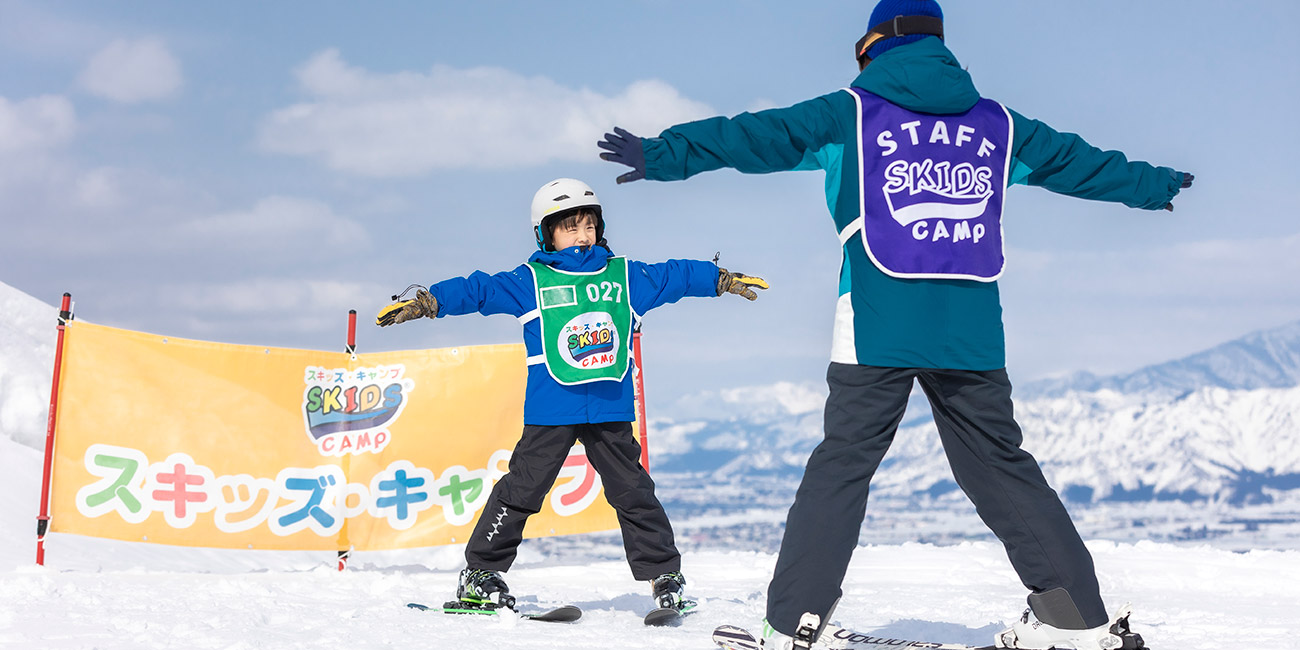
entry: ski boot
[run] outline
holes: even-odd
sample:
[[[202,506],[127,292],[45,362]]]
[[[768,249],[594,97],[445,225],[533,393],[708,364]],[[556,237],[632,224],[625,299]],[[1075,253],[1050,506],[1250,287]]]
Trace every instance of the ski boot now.
[[[651,581],[652,593],[656,607],[644,617],[645,625],[654,626],[675,625],[679,623],[683,617],[693,611],[697,605],[695,601],[684,598],[683,593],[686,582],[684,576],[679,572],[672,572],[661,575]]]
[[[686,581],[680,571],[663,574],[651,581],[653,597],[657,608],[680,610],[683,602],[689,602],[684,599],[684,588]]]
[[[823,627],[819,616],[809,612],[802,615],[799,622],[799,626],[794,637],[783,634],[776,630],[764,619],[760,649],[765,650],[809,650],[820,635]]]
[[[1126,604],[1108,624],[1088,629],[1073,629],[1056,627],[1035,619],[1031,609],[1026,609],[1018,621],[995,638],[995,647],[1002,648],[1045,650],[1053,648],[1059,650],[1067,649],[1082,650],[1141,650],[1146,647],[1141,636],[1131,631],[1128,619],[1132,609]]]
[[[460,574],[457,591],[457,600],[446,603],[444,607],[451,608],[486,610],[495,610],[501,608],[513,609],[515,605],[515,598],[509,594],[509,588],[498,571],[465,568]]]

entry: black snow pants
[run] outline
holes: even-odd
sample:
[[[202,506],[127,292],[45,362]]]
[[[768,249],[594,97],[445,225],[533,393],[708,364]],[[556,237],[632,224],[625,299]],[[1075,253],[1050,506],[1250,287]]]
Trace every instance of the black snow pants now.
[[[540,510],[567,457],[570,448],[578,441],[582,441],[588,459],[601,478],[606,498],[617,514],[628,562],[635,580],[651,580],[663,574],[680,570],[680,558],[669,519],[654,492],[654,482],[639,462],[641,448],[634,436],[630,422],[548,426],[525,425],[521,438],[514,448],[507,472],[494,486],[466,547],[465,555],[469,568],[505,571],[512,565],[523,536],[526,519]]]
[[[1091,557],[1056,492],[1047,483],[1035,459],[1020,447],[1023,435],[1013,418],[1012,388],[1005,370],[975,371],[891,368],[831,363],[827,376],[830,392],[825,409],[825,437],[811,455],[791,510],[768,594],[767,619],[775,630],[793,635],[803,612],[813,612],[824,618],[841,593],[841,586],[864,519],[869,485],[900,424],[914,379],[919,381],[931,405],[940,438],[956,482],[975,505],[979,516],[1001,541],[1021,582],[1034,593],[1061,588],[1068,592],[1087,626],[1094,627],[1108,622]]]

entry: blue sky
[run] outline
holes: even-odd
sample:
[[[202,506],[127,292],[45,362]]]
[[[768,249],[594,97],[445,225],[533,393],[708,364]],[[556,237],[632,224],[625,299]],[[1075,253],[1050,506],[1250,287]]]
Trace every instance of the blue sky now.
[[[361,351],[518,341],[518,323],[508,317],[440,319],[381,330],[368,325],[389,296],[411,283],[516,267],[533,249],[526,211],[534,190],[557,176],[589,181],[604,202],[613,250],[645,261],[722,256],[721,265],[768,278],[773,288],[757,301],[692,299],[652,312],[645,321],[648,393],[667,399],[701,390],[780,381],[819,381],[827,362],[839,252],[816,172],[751,177],[724,170],[679,183],[613,184],[620,168],[598,160],[595,142],[616,123],[644,136],[680,121],[791,104],[844,87],[857,72],[849,50],[864,31],[872,3],[747,1],[649,2],[118,3],[0,0],[0,280],[52,304],[70,290],[84,320],[189,338],[312,349],[341,348],[348,308],[361,313]],[[944,3],[949,42],[983,94],[1100,147],[1196,173],[1197,181],[1171,215],[1074,200],[1027,187],[1011,191],[1005,223],[1010,262],[1002,286],[1010,370],[1017,381],[1077,370],[1112,373],[1185,355],[1244,333],[1300,319],[1300,224],[1293,198],[1300,133],[1291,114],[1300,102],[1298,3],[1277,1],[950,2]]]

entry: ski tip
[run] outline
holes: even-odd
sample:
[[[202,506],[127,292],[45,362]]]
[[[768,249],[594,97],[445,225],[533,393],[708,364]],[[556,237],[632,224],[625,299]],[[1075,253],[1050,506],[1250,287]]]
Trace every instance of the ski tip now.
[[[528,619],[545,622],[575,622],[581,618],[582,614],[582,610],[576,606],[570,605],[565,605],[551,610],[547,612],[535,614],[522,614],[521,616]]]
[[[679,608],[657,608],[648,613],[644,618],[644,624],[648,626],[659,626],[676,625],[680,623],[682,618],[694,611],[698,605],[695,601],[684,600]]]
[[[757,638],[744,628],[728,625],[723,625],[715,629],[712,635],[712,639],[716,645],[725,650],[759,650],[761,646]]]
[[[644,617],[644,624],[648,626],[664,626],[675,625],[679,623],[682,616],[676,609],[655,609]]]

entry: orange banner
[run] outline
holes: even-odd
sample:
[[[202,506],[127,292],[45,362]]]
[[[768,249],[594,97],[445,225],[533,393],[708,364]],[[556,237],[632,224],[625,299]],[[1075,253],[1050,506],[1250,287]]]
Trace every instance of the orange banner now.
[[[526,367],[522,345],[479,346],[357,355],[184,340],[78,322],[67,326],[59,397],[51,506],[52,532],[187,546],[292,550],[381,550],[464,543],[496,480],[503,475],[521,430]],[[579,445],[573,449],[542,511],[529,520],[526,536],[535,537],[616,529],[616,516],[604,500],[600,480]]]

